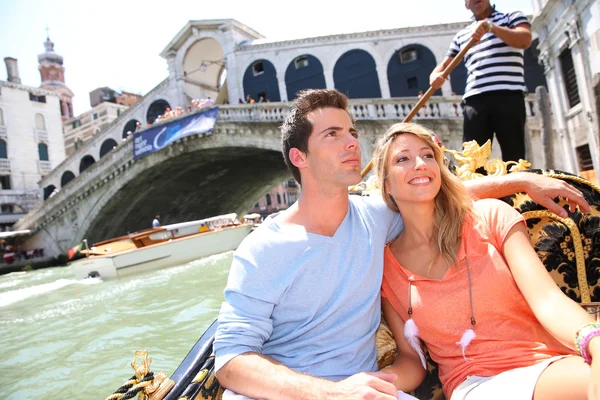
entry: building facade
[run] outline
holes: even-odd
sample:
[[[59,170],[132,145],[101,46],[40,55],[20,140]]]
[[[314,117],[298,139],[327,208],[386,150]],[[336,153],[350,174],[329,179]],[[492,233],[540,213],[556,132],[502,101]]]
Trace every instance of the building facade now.
[[[300,195],[300,187],[294,179],[286,181],[272,189],[258,200],[253,208],[248,211],[248,213],[258,213],[265,217],[273,213],[286,209],[296,201]]]
[[[94,90],[89,93],[91,107],[95,107],[103,102],[108,102],[123,105],[130,106],[136,103],[141,97],[141,95],[136,94],[124,91],[119,92],[107,87],[102,87]]]
[[[6,58],[8,77],[7,81],[0,81],[0,228],[4,230],[42,201],[42,194],[38,182],[65,159],[62,131],[61,96],[54,91],[22,85],[18,75],[17,59]]]
[[[600,106],[600,3],[596,0],[533,0],[534,13],[532,28],[539,36],[539,59],[545,70],[553,116],[554,129],[557,131],[555,147],[559,147],[566,164],[565,170],[578,173],[596,183],[600,177],[600,138],[599,134]]]
[[[76,150],[95,136],[103,131],[128,108],[128,106],[107,101],[105,101],[96,105],[90,110],[76,117],[65,120],[63,124],[65,152],[68,157]],[[106,148],[101,151],[101,156],[105,155],[113,147],[117,145],[116,140],[113,146],[108,142],[105,146]],[[134,126],[132,131],[136,129]]]

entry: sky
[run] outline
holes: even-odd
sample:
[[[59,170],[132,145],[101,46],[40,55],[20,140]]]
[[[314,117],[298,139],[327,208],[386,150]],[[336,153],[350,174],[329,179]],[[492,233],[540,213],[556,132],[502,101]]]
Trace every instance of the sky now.
[[[55,51],[64,57],[65,77],[66,84],[74,93],[74,113],[78,115],[90,109],[89,92],[99,87],[107,86],[119,91],[123,90],[143,95],[167,77],[167,62],[158,55],[189,20],[232,18],[252,28],[267,38],[274,40],[287,40],[336,34],[464,21],[468,20],[472,14],[465,8],[463,0],[395,0],[363,1],[301,0],[290,1],[258,0],[173,0],[169,1],[139,0],[0,0],[0,56],[17,58],[22,84],[35,87],[41,85],[37,56],[43,52],[48,26],[50,39],[55,43]],[[518,10],[532,14],[531,0],[491,0],[501,12]],[[7,80],[3,61],[0,70],[0,80]]]

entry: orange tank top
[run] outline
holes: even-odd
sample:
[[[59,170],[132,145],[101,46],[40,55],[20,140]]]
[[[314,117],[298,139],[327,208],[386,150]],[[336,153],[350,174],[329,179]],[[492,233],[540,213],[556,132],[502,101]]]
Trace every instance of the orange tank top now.
[[[487,199],[474,202],[474,219],[463,224],[462,238],[458,256],[459,263],[450,267],[442,280],[432,280],[417,275],[401,266],[387,245],[384,252],[384,274],[382,286],[382,296],[388,299],[395,310],[405,322],[408,318],[408,286],[411,279],[411,300],[413,311],[412,317],[420,331],[420,337],[426,345],[431,357],[439,366],[439,376],[446,398],[450,398],[455,388],[469,375],[492,376],[511,369],[532,365],[551,357],[562,354],[575,354],[572,350],[563,345],[541,326],[520,291],[500,250],[508,233],[513,226],[524,221],[523,217],[509,205],[498,200]],[[476,336],[467,349],[465,360],[458,342],[465,330],[471,327],[471,315],[466,265],[465,244],[468,251],[468,258],[473,294],[473,309],[476,322],[475,330]]]

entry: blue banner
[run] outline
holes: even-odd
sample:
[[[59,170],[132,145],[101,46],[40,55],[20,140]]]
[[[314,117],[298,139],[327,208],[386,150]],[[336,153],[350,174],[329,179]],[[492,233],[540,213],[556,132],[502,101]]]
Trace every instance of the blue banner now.
[[[167,146],[171,143],[183,137],[196,134],[206,134],[211,133],[217,118],[218,108],[214,108],[178,119],[174,121],[165,123],[155,127],[134,133],[133,141],[133,152],[135,160],[155,152]]]

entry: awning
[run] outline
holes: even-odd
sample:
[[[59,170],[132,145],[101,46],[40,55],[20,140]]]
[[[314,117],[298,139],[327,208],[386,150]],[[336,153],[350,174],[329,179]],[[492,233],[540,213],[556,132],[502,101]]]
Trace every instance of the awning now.
[[[4,239],[12,237],[27,235],[31,233],[31,230],[22,230],[18,231],[14,231],[4,232],[0,232],[0,239]]]

